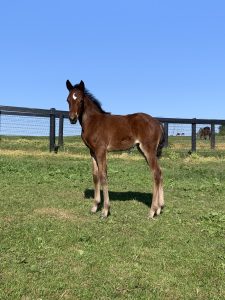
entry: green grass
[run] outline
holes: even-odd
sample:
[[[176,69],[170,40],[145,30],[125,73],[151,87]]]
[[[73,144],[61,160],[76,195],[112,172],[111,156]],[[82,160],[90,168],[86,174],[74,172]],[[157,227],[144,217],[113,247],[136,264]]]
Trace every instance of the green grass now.
[[[165,198],[166,206],[162,215],[154,221],[147,218],[151,196],[151,179],[147,165],[136,152],[129,154],[110,154],[108,161],[109,186],[111,202],[111,216],[106,220],[100,219],[100,211],[95,215],[90,214],[93,192],[91,170],[91,161],[85,148],[77,138],[75,142],[76,148],[71,146],[56,155],[43,150],[42,140],[39,149],[35,153],[32,144],[14,139],[19,151],[15,151],[15,146],[10,149],[5,148],[0,151],[0,181],[1,189],[0,214],[0,299],[150,299],[225,299],[225,192],[224,185],[225,179],[224,166],[225,160],[214,157],[205,158],[198,155],[182,158],[172,151],[160,161],[164,174]]]

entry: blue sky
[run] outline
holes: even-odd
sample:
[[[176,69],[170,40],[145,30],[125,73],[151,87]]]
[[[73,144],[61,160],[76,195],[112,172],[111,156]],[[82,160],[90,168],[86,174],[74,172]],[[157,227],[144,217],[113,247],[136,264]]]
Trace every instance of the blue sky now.
[[[65,81],[69,78],[74,85],[82,79],[88,88],[102,103],[104,109],[116,114],[124,114],[136,112],[145,112],[154,116],[225,119],[225,1],[179,0],[148,0],[131,1],[123,0],[105,1],[101,0],[89,1],[56,1],[0,0],[0,105],[6,105],[45,108],[54,107],[58,109],[67,110]]]

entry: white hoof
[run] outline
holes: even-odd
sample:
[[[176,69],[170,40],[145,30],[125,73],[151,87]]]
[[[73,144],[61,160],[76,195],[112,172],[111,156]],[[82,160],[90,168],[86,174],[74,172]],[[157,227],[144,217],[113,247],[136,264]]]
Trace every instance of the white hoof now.
[[[161,207],[159,207],[156,212],[157,217],[159,214],[160,216],[161,211]]]
[[[154,218],[155,212],[151,210],[150,210],[149,214],[149,218],[152,219]]]
[[[101,218],[103,218],[103,219],[108,217],[109,213],[109,211],[105,209],[103,209],[101,213]]]
[[[96,206],[95,204],[91,209],[91,213],[96,213],[98,208],[97,204]]]

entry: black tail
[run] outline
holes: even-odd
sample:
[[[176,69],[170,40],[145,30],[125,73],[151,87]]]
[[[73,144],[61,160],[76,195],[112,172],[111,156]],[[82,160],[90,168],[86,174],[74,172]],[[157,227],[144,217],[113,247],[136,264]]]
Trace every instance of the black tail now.
[[[160,158],[162,154],[162,150],[165,145],[165,132],[164,128],[162,124],[160,124],[162,131],[161,137],[157,148],[157,154],[156,154],[158,158]]]

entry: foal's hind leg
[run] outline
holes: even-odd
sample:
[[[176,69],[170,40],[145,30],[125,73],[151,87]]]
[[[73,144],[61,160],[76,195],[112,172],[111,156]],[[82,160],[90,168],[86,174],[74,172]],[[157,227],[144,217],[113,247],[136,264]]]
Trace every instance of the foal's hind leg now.
[[[159,215],[164,205],[164,197],[162,181],[162,173],[157,160],[156,153],[155,149],[150,145],[146,145],[140,144],[139,147],[142,153],[145,157],[147,162],[151,168],[153,172],[153,193],[152,202],[149,214],[149,217],[153,219],[154,215]]]
[[[157,158],[155,157],[151,157],[150,160],[150,165],[152,169],[153,173],[154,186],[153,189],[153,198],[152,203],[149,214],[149,217],[153,219],[154,215],[159,215],[161,212],[161,208],[163,207],[164,203],[163,194],[162,183],[162,179],[161,170],[158,164]]]
[[[100,180],[98,167],[97,162],[93,154],[91,154],[92,158],[92,169],[93,175],[94,189],[94,200],[93,205],[91,211],[93,213],[94,213],[98,210],[98,206],[99,206],[101,200],[100,195]]]

